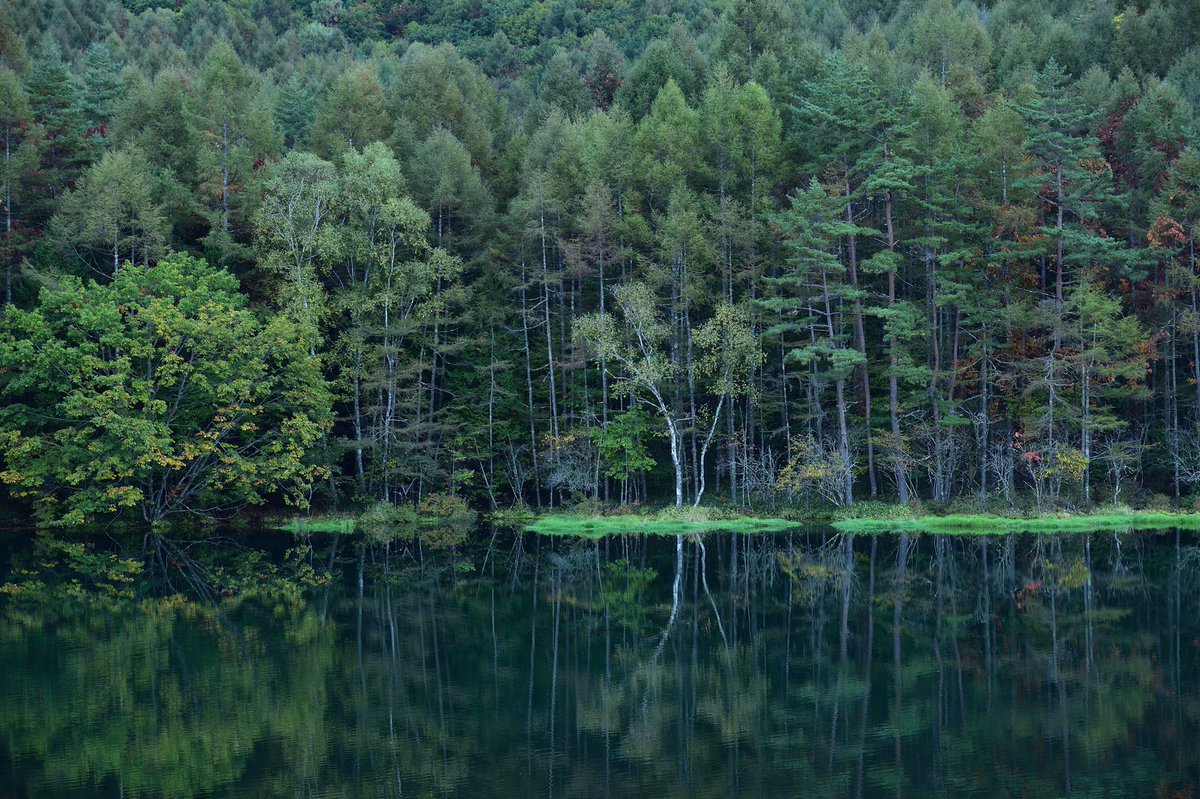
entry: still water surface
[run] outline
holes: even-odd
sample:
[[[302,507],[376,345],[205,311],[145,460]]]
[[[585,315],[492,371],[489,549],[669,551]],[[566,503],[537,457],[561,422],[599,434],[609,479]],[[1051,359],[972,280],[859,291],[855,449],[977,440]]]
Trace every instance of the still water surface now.
[[[585,541],[482,531],[457,556],[347,538],[296,540],[290,536],[198,542],[97,539],[90,553],[53,553],[27,535],[4,539],[0,567],[24,588],[0,596],[0,796],[9,797],[889,797],[1193,797],[1200,780],[1200,553],[1190,533],[1144,533],[1011,537],[847,536],[816,529],[775,536],[622,537]],[[108,561],[86,560],[112,550],[144,565],[131,592]]]

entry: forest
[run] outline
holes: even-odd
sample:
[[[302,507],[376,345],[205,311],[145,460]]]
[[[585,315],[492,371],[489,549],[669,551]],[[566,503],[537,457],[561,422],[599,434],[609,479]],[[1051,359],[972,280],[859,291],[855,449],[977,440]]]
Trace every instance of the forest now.
[[[57,524],[229,516],[249,506],[339,508],[698,505],[840,509],[870,501],[958,509],[1188,508],[1200,485],[1200,168],[1195,110],[1200,104],[1200,4],[1165,0],[962,0],[4,0],[0,0],[0,187],[4,317],[0,327],[0,475],[10,512]]]

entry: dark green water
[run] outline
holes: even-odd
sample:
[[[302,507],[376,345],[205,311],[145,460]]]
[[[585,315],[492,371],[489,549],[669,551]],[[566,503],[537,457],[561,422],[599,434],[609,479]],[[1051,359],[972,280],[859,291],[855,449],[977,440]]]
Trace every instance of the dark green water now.
[[[97,540],[91,553],[65,554],[23,535],[4,538],[4,570],[23,587],[0,596],[0,797],[748,797],[1191,797],[1200,777],[1200,553],[1191,534],[1144,533],[998,538],[850,537],[814,530],[764,538],[710,534],[702,539],[620,537],[597,542],[515,536],[484,531],[456,556],[319,537],[285,559],[290,536],[220,541]],[[144,569],[131,584],[98,555],[117,550]]]

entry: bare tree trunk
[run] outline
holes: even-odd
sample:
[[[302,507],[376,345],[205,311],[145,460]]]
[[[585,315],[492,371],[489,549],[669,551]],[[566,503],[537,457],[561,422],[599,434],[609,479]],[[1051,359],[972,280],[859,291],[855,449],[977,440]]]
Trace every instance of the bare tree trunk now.
[[[361,352],[356,352],[355,356],[352,403],[353,407],[353,420],[355,435],[355,458],[356,474],[360,489],[364,487],[364,476],[365,472],[362,442],[363,438],[363,428],[361,406]]]
[[[677,508],[683,506],[683,468],[681,456],[682,443],[681,436],[676,423],[671,417],[667,419],[672,459],[675,476],[675,504]]]
[[[12,205],[12,190],[11,179],[5,181],[5,270],[5,303],[11,306],[14,274],[13,265],[14,255]],[[11,135],[6,129],[5,138],[5,155],[6,175],[9,174],[9,166],[11,162]]]
[[[839,430],[839,451],[842,461],[843,502],[848,506],[853,504],[853,477],[851,468],[845,392],[845,381],[840,375],[835,379],[836,402]],[[822,290],[824,295],[825,311],[827,330],[831,340],[835,339],[835,330],[833,322],[833,314],[830,304],[827,275],[823,268],[822,273]]]
[[[854,233],[847,236],[847,258],[848,274],[855,297],[852,308],[854,335],[854,345],[861,357],[862,364],[859,370],[864,407],[864,415],[867,452],[869,493],[873,500],[878,494],[874,447],[872,430],[871,393],[868,364],[866,358],[865,335],[861,302],[858,298],[857,242]],[[844,212],[845,222],[849,225],[853,225],[853,207],[848,173],[844,181],[846,201]]]
[[[601,355],[601,420],[602,430],[607,430],[608,426],[609,391],[607,361],[607,355]],[[605,249],[604,242],[600,241],[598,248],[598,283],[599,311],[604,314],[606,305],[605,290]],[[609,479],[603,478],[603,497],[606,503],[609,499]]]
[[[898,338],[893,331],[888,337],[889,359],[889,414],[892,439],[895,477],[900,504],[908,504],[910,499],[909,495],[907,471],[905,463],[899,421],[898,382]],[[894,231],[892,194],[888,191],[885,203],[887,247],[890,253],[895,253],[896,243]],[[889,263],[888,274],[888,309],[893,309],[896,302],[896,280],[894,264]]]
[[[527,392],[527,409],[529,420],[529,429],[536,504],[541,508],[540,479],[538,465],[536,430],[536,418],[535,414],[531,356],[525,270],[525,264],[522,260],[521,307],[522,330],[524,343],[523,351],[525,361]]]
[[[551,407],[551,427],[553,437],[557,440],[559,436],[559,422],[555,376],[552,326],[550,308],[547,244],[544,217],[544,210],[539,217],[541,244],[543,296],[543,305],[546,343],[548,362],[549,391]]]
[[[1200,328],[1193,323],[1192,328],[1192,354],[1193,358],[1192,367],[1193,375],[1192,379],[1195,387],[1196,395],[1196,403],[1193,412],[1193,424],[1200,420]],[[1196,271],[1197,265],[1195,239],[1195,229],[1189,231],[1188,245],[1189,249],[1189,267],[1190,303],[1194,321],[1199,311],[1196,285],[1197,275]]]
[[[710,446],[713,440],[716,429],[721,416],[722,407],[725,401],[726,397],[722,395],[715,410],[713,420],[698,457],[696,468],[698,473],[698,485],[695,495],[694,506],[699,507],[706,486],[706,472],[705,459]]]

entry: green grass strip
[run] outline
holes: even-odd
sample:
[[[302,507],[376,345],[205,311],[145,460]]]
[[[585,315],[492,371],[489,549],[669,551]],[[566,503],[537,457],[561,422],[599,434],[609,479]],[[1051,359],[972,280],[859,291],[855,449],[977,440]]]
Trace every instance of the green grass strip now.
[[[354,519],[346,518],[315,517],[309,518],[298,518],[292,519],[285,523],[276,525],[274,529],[295,534],[333,534],[337,533],[348,534],[353,533],[355,528]]]
[[[797,527],[797,523],[780,519],[743,517],[725,520],[674,518],[655,518],[633,515],[601,516],[580,516],[565,514],[543,517],[526,526],[525,531],[543,535],[597,538],[612,535],[637,534],[669,536],[714,531],[741,533],[773,533]]]
[[[1136,512],[1083,514],[1071,516],[1051,516],[1027,518],[983,515],[956,515],[924,517],[913,519],[856,519],[833,522],[832,526],[841,532],[872,534],[878,533],[925,532],[952,535],[999,535],[1024,532],[1037,533],[1083,533],[1114,530],[1200,529],[1200,513]]]

